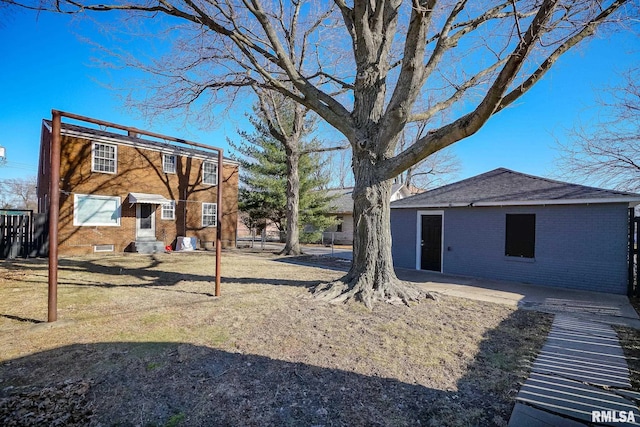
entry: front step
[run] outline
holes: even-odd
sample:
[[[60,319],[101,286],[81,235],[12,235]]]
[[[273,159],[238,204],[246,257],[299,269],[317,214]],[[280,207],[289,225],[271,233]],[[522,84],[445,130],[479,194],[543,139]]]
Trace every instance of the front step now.
[[[135,243],[135,251],[138,253],[147,254],[151,254],[159,252],[164,252],[165,246],[163,242],[159,241],[145,241],[137,240]]]

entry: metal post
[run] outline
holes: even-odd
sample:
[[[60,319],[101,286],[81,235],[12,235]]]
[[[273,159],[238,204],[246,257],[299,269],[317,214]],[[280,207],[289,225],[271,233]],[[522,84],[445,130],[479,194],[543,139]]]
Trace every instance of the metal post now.
[[[49,322],[55,321],[57,317],[57,280],[58,258],[58,240],[60,164],[61,129],[61,116],[98,125],[127,131],[127,135],[144,135],[188,145],[195,147],[216,151],[218,155],[218,173],[217,210],[216,250],[215,296],[220,296],[222,227],[221,220],[223,213],[222,203],[223,169],[223,150],[211,146],[155,133],[70,113],[52,110],[52,139],[50,145],[50,156],[51,164],[49,194],[50,198],[49,203],[49,315]]]
[[[336,233],[332,232],[331,245],[331,256],[334,257],[334,246],[335,234]]]
[[[218,150],[218,171],[217,202],[217,219],[216,242],[216,261],[215,284],[215,296],[221,296],[221,259],[222,225],[222,215],[223,211],[222,207],[223,173],[223,154],[222,150]]]
[[[55,322],[57,319],[57,295],[58,273],[58,237],[59,203],[60,193],[59,189],[60,175],[61,143],[61,113],[53,109],[52,114],[52,136],[50,146],[50,171],[49,194],[49,251],[48,264],[49,268],[48,275],[48,322]]]

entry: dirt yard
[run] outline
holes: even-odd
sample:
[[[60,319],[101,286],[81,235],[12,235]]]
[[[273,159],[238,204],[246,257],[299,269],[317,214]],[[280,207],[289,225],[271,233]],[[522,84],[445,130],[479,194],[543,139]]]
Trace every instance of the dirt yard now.
[[[514,398],[531,362],[544,340],[552,317],[495,304],[445,297],[408,307],[379,304],[371,312],[358,303],[334,305],[312,299],[311,291],[316,284],[340,277],[340,271],[284,263],[272,254],[223,253],[222,298],[213,297],[214,256],[209,253],[186,253],[68,258],[60,260],[58,323],[46,324],[47,268],[46,260],[20,260],[0,263],[0,425],[105,426],[372,426],[507,425]]]

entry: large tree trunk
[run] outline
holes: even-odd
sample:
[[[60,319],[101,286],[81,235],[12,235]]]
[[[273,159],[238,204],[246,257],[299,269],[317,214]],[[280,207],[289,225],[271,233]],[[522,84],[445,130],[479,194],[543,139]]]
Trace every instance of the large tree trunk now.
[[[354,200],[354,228],[353,261],[349,272],[337,282],[322,284],[315,291],[315,297],[336,302],[341,302],[353,299],[363,302],[370,309],[376,301],[408,304],[426,297],[432,298],[435,296],[397,278],[393,266],[391,249],[390,214],[390,201],[392,180],[379,181],[376,176],[375,168],[359,167],[354,163],[355,186],[353,194]]]
[[[300,186],[299,175],[299,152],[285,147],[287,158],[287,183],[286,194],[287,198],[286,219],[287,223],[285,245],[284,249],[280,253],[286,255],[299,255],[301,252],[299,241],[299,226],[298,222],[299,212],[299,190]]]

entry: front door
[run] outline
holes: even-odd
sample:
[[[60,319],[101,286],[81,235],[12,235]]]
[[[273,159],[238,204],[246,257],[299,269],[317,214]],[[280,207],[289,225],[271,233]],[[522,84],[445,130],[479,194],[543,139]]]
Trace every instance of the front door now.
[[[148,204],[136,204],[136,239],[147,240],[151,239],[155,240],[155,209],[156,205]]]
[[[422,270],[441,271],[442,255],[442,215],[421,215],[421,261],[420,265]]]

